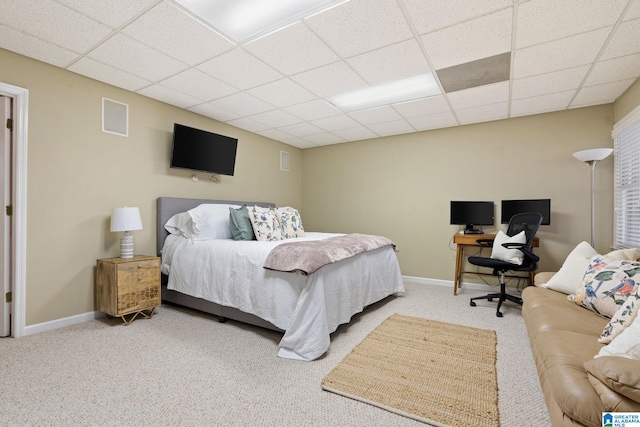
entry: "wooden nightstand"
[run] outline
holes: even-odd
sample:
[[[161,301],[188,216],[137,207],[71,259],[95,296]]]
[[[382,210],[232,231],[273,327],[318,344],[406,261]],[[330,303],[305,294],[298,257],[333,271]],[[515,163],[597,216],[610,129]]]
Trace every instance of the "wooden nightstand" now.
[[[127,259],[119,258],[97,259],[96,284],[96,293],[97,309],[113,317],[121,317],[125,325],[129,325],[139,314],[147,318],[152,318],[155,307],[161,304],[160,277],[160,258],[152,256],[136,256]],[[129,320],[124,316],[130,316]]]

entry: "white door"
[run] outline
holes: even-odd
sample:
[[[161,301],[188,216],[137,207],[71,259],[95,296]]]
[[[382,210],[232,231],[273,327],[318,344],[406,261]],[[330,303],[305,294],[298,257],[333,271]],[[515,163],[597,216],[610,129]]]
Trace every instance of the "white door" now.
[[[11,203],[10,177],[11,169],[11,130],[8,124],[11,117],[11,98],[0,96],[0,179],[0,198],[2,198],[0,228],[0,287],[3,291],[0,297],[0,336],[5,337],[11,335],[11,325],[10,321],[11,309],[11,304],[8,300],[7,295],[11,292],[10,267],[10,261],[9,263],[11,237],[10,230],[10,216],[3,212]]]

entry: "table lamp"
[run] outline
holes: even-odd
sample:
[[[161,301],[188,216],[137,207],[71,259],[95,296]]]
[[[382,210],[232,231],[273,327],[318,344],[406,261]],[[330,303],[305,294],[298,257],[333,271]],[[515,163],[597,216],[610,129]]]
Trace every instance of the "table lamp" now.
[[[112,208],[110,232],[124,232],[120,241],[120,258],[132,258],[134,253],[134,238],[130,231],[143,229],[139,209],[138,207],[124,207],[120,208]]]
[[[595,212],[595,167],[597,162],[606,158],[613,152],[613,149],[607,148],[600,148],[596,149],[589,149],[580,151],[573,153],[573,157],[590,165],[591,169],[591,246],[594,247]]]

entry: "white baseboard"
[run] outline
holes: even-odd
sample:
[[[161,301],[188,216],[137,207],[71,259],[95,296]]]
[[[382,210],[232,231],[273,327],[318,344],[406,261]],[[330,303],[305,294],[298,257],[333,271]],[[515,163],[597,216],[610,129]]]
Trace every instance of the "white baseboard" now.
[[[33,325],[26,326],[24,329],[24,336],[50,331],[64,327],[84,322],[105,316],[103,312],[94,311],[55,320]]]
[[[428,284],[432,285],[449,287],[453,289],[453,281],[449,280],[445,280],[426,278],[411,276],[402,275],[404,281],[421,284]],[[481,290],[488,290],[496,288],[490,285],[480,284],[475,283],[461,282],[460,286],[468,289]]]

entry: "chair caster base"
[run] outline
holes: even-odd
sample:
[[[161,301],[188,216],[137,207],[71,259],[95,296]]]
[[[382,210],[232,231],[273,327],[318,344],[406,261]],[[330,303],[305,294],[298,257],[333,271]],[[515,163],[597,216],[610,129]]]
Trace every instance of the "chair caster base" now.
[[[504,315],[500,312],[498,312],[497,311],[496,316],[502,318],[503,316]]]
[[[493,298],[487,298],[488,301],[491,302],[493,301]]]
[[[476,305],[477,304],[473,301],[470,301],[470,306],[475,307]]]

